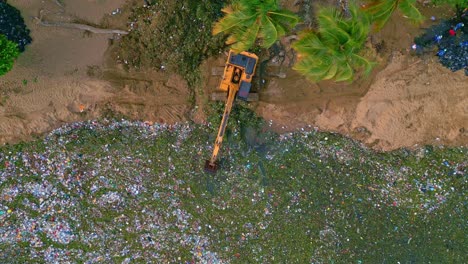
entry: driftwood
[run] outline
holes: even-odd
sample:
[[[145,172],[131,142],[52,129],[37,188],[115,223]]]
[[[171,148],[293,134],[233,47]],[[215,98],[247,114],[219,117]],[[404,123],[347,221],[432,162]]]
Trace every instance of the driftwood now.
[[[51,22],[43,21],[42,16],[43,18],[43,13],[44,9],[39,11],[39,16],[33,18],[38,22],[36,23],[42,26],[53,27],[59,27],[83,30],[98,34],[118,34],[125,35],[129,33],[128,31],[113,29],[103,29],[83,24],[74,23],[58,22]]]
[[[119,30],[113,29],[104,29],[98,28],[83,24],[72,23],[54,22],[47,22],[40,20],[38,23],[39,25],[51,27],[59,27],[77,29],[83,30],[98,34],[118,34],[125,35],[129,33],[128,31]]]

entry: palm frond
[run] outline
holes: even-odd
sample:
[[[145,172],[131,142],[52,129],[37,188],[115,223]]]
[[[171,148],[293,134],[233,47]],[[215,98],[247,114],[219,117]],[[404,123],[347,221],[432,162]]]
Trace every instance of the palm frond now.
[[[235,43],[239,40],[236,38],[236,35],[230,35],[227,39],[225,43],[228,45],[230,45]]]
[[[314,55],[319,54],[325,53],[328,49],[321,40],[315,32],[308,32],[306,33],[301,35],[298,41],[293,44],[293,48],[300,54]]]
[[[406,16],[413,21],[418,23],[422,21],[424,18],[415,5],[416,0],[371,0],[371,2],[363,7],[362,10],[370,15],[372,20],[374,24],[374,30],[380,30],[388,21],[393,13],[398,9]]]
[[[376,30],[380,30],[388,21],[393,13],[397,8],[400,1],[401,0],[378,0],[368,5],[363,8],[364,11],[371,15],[372,22],[373,20],[374,22],[374,29]]]
[[[332,63],[328,69],[326,74],[321,78],[324,80],[328,80],[334,78],[338,70],[338,64],[334,63]]]
[[[350,57],[353,61],[358,67],[362,67],[364,70],[364,72],[366,75],[370,73],[374,65],[375,64],[362,56],[358,54],[351,54]]]
[[[325,63],[324,61],[320,60],[313,60],[310,58],[306,59],[304,59],[298,62],[294,67],[294,69],[304,75],[309,79],[316,82],[322,80],[329,70],[331,66],[330,63]]]
[[[403,0],[399,6],[399,9],[403,14],[416,23],[420,23],[424,20],[424,16],[423,16],[415,5],[416,0]]]
[[[214,25],[212,32],[213,35],[216,35],[222,32],[228,32],[233,29],[240,26],[241,25],[246,21],[244,20],[239,18],[235,13],[232,13],[225,16]]]
[[[354,76],[354,72],[353,69],[349,63],[346,63],[339,68],[335,76],[335,81],[339,82],[352,80]]]
[[[366,73],[371,71],[373,65],[370,61],[359,54],[367,40],[370,29],[370,21],[366,14],[359,12],[357,6],[350,6],[351,17],[344,17],[340,12],[335,9],[325,8],[320,9],[318,15],[318,29],[315,31],[309,31],[301,33],[298,41],[293,44],[293,48],[298,52],[298,61],[294,68],[309,79],[313,81],[318,81],[330,79],[337,81],[351,81],[354,77],[355,71],[364,70]]]
[[[278,32],[275,26],[271,20],[272,19],[267,16],[263,16],[261,22],[262,24],[259,36],[262,40],[262,47],[266,48],[270,47],[275,43],[278,38]]]
[[[223,7],[221,10],[223,13],[230,14],[234,12],[234,10],[233,6],[225,6],[227,7]]]
[[[282,21],[286,24],[291,25],[289,26],[294,27],[300,22],[300,18],[294,13],[288,10],[277,10],[275,11],[270,11],[269,10],[268,15],[274,18],[275,20]]]
[[[213,34],[225,33],[230,35],[226,43],[237,51],[250,49],[257,43],[256,40],[259,39],[262,47],[267,48],[271,47],[278,39],[286,34],[286,32],[296,26],[299,21],[299,17],[292,12],[287,10],[281,10],[277,0],[237,0],[231,5],[222,10],[227,14],[215,24],[212,31]]]
[[[238,42],[234,43],[231,47],[234,51],[239,52],[246,50],[253,46],[256,40],[258,33],[260,29],[260,25],[261,24],[257,23],[252,26],[248,28],[246,28],[244,33],[240,39],[238,39]]]

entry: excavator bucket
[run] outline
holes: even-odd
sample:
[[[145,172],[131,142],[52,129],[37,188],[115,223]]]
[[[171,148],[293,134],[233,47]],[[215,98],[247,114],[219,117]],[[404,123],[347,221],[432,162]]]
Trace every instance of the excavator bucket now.
[[[206,172],[214,174],[217,172],[218,168],[219,167],[217,163],[212,164],[211,165],[210,160],[206,160],[204,169],[205,171]]]

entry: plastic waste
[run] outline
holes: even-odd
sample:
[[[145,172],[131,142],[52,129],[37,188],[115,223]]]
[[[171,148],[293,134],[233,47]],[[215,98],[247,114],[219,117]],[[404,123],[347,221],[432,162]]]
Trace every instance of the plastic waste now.
[[[457,24],[456,25],[453,29],[456,31],[464,26],[464,23],[461,22]]]
[[[447,49],[442,49],[440,50],[439,50],[437,54],[438,56],[442,56],[445,55],[446,51],[447,53]]]

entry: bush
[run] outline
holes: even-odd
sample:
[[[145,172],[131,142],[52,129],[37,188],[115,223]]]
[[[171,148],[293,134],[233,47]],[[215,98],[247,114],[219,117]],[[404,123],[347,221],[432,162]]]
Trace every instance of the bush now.
[[[207,57],[220,52],[224,46],[224,36],[211,36],[212,23],[219,19],[222,15],[221,11],[224,1],[220,0],[182,0],[176,1],[154,0],[146,2],[150,5],[133,8],[130,19],[132,28],[130,34],[124,37],[120,45],[120,57],[128,66],[137,67],[153,67],[159,69],[163,69],[180,74],[192,85],[198,77],[197,69],[200,63]]]
[[[30,43],[32,39],[29,35],[30,31],[27,28],[22,17],[20,13],[17,9],[10,5],[4,2],[0,1],[0,34],[4,35],[11,41],[15,42],[18,46],[20,52],[24,51],[26,45]]]
[[[14,60],[18,57],[19,53],[18,45],[15,43],[7,39],[6,36],[0,34],[0,76],[1,76],[5,74],[9,71],[10,71],[13,66]]]

